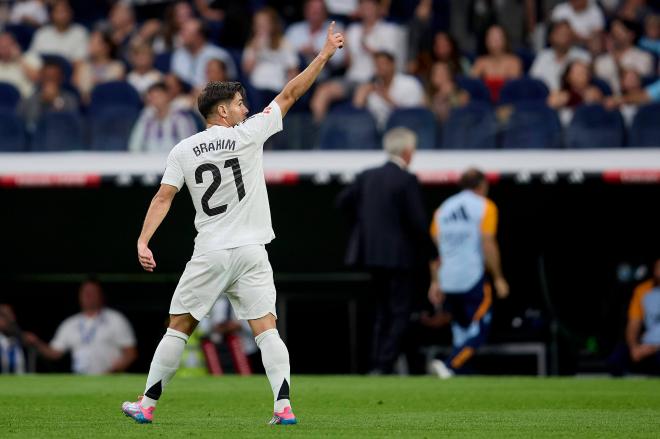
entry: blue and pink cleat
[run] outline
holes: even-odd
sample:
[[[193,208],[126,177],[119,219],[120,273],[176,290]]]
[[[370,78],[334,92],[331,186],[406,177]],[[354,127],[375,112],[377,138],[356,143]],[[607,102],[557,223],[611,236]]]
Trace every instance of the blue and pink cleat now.
[[[122,412],[128,417],[132,418],[137,422],[143,424],[152,423],[155,407],[145,408],[141,406],[142,395],[140,396],[136,402],[124,402],[122,405]]]
[[[275,412],[272,419],[267,423],[270,425],[292,425],[297,424],[297,420],[291,409],[290,405],[289,407],[284,408],[284,410],[280,412]]]

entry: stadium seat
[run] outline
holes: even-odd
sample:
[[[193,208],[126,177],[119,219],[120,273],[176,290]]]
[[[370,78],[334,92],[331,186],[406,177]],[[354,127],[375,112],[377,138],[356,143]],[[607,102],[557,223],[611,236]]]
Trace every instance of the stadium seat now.
[[[639,108],[637,113],[634,118],[630,135],[629,147],[656,147],[660,146],[660,103],[652,103]]]
[[[327,150],[336,150],[359,149],[366,150],[380,148],[378,131],[375,120],[368,111],[360,109],[351,108],[332,111],[328,114],[322,123],[319,132],[319,148]]]
[[[467,76],[460,76],[456,78],[457,85],[462,89],[466,91],[470,96],[471,101],[491,102],[491,96],[490,92],[484,83],[479,79],[472,78]]]
[[[64,77],[65,83],[70,83],[72,77],[73,71],[73,67],[71,63],[67,59],[62,56],[55,54],[41,54],[41,57],[44,63],[54,63],[59,65],[62,70]]]
[[[561,144],[562,127],[558,116],[556,112],[544,103],[530,102],[521,102],[514,105],[514,110],[505,126],[503,131],[502,146],[503,149],[532,149],[559,148]]]
[[[442,144],[442,148],[447,149],[492,149],[496,148],[496,139],[498,128],[497,121],[490,105],[479,102],[471,102],[467,106],[453,109],[443,127]]]
[[[270,150],[309,150],[315,147],[317,140],[317,130],[312,117],[311,113],[300,111],[298,112],[289,112],[284,120],[284,130],[272,136],[267,141],[264,148]]]
[[[83,122],[81,117],[78,113],[66,112],[49,112],[42,115],[37,124],[35,132],[31,140],[31,151],[66,151],[83,149],[84,145],[84,135]]]
[[[593,77],[591,81],[591,84],[600,89],[601,92],[606,96],[611,96],[612,94],[612,90],[610,85],[604,80],[600,78],[594,77]]]
[[[154,59],[154,67],[161,72],[165,74],[170,72],[171,68],[171,64],[172,52],[164,52],[156,55]]]
[[[514,52],[521,60],[523,66],[523,70],[524,74],[528,73],[535,59],[536,55],[534,51],[523,47],[521,47]]]
[[[410,129],[416,133],[418,138],[417,149],[434,149],[436,146],[436,122],[435,115],[429,110],[425,108],[396,109],[391,115],[387,123],[387,130],[396,127],[405,127]]]
[[[600,105],[585,105],[577,108],[566,132],[566,139],[565,144],[567,148],[579,149],[594,148],[614,148],[624,146],[625,138],[625,131],[623,119],[621,115],[618,111],[609,111]]]
[[[19,116],[17,116],[13,110],[0,109],[0,152],[17,152],[24,151],[26,146],[26,140],[24,123]]]
[[[97,85],[92,91],[91,97],[90,110],[93,112],[99,112],[107,108],[114,108],[118,107],[139,110],[142,106],[142,101],[137,91],[128,83],[124,81],[112,81]]]
[[[24,53],[28,50],[31,44],[32,39],[36,29],[34,26],[27,25],[21,24],[7,24],[4,30],[12,34]]]
[[[542,81],[528,77],[521,78],[508,81],[503,87],[500,94],[500,104],[514,104],[520,102],[527,102],[532,101],[545,103],[549,92],[547,87]]]
[[[0,108],[13,111],[15,110],[21,98],[20,93],[16,87],[9,83],[5,82],[0,82]]]
[[[97,112],[92,112],[90,116],[91,136],[91,149],[105,151],[123,151],[127,150],[129,141],[133,126],[139,116],[139,110],[131,107],[109,107]]]

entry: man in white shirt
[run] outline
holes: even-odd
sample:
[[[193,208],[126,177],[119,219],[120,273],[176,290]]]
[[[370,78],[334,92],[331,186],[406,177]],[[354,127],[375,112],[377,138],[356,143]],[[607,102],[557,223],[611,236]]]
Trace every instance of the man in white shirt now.
[[[591,63],[591,56],[587,51],[578,47],[574,46],[574,34],[568,22],[564,20],[553,23],[549,35],[550,47],[542,50],[536,57],[530,71],[530,76],[544,81],[550,91],[559,90],[561,77],[567,65],[574,60],[580,60]]]
[[[642,77],[654,74],[653,57],[648,53],[636,47],[634,43],[636,35],[633,29],[634,24],[618,18],[611,23],[611,31],[610,33],[612,46],[611,51],[596,58],[594,65],[595,74],[609,83],[614,93],[618,94],[621,88],[619,79],[620,69],[623,68],[634,70]]]
[[[330,23],[328,20],[326,7],[323,0],[306,0],[304,7],[304,16],[305,20],[290,25],[287,30],[285,36],[286,40],[291,44],[296,51],[302,55],[307,64],[311,62],[319,51],[322,49],[326,39],[326,30]],[[319,76],[318,80],[325,80],[330,74],[329,69],[338,68],[344,64],[345,60],[344,52],[340,51],[333,56],[324,72]],[[336,30],[341,33],[342,29],[339,25]]]
[[[198,98],[198,107],[207,124],[207,129],[180,142],[171,150],[159,191],[151,202],[137,245],[139,263],[150,273],[157,267],[154,257],[148,246],[150,240],[167,214],[177,192],[186,184],[196,211],[195,225],[198,232],[193,255],[182,275],[171,302],[169,326],[154,355],[143,395],[137,402],[125,402],[122,406],[123,413],[140,423],[151,423],[156,405],[164,388],[178,369],[185,344],[198,324],[209,312],[221,294],[228,296],[238,319],[247,320],[253,332],[274,397],[274,414],[269,424],[294,424],[298,422],[292,411],[289,397],[290,371],[288,350],[276,330],[275,290],[272,271],[265,247],[275,236],[272,228],[263,167],[263,144],[272,135],[282,130],[282,119],[293,105],[311,86],[336,50],[344,45],[344,36],[334,32],[334,22],[328,27],[326,44],[314,61],[288,84],[262,112],[247,118],[245,88],[238,82],[209,82]]]
[[[30,49],[30,51],[38,54],[52,54],[59,55],[67,59],[71,62],[81,61],[87,56],[88,48],[88,33],[83,26],[72,22],[73,16],[73,12],[67,0],[56,0],[53,5],[51,15],[51,20],[52,24],[41,28],[35,33]]]
[[[89,280],[82,284],[79,291],[79,300],[81,312],[66,319],[59,326],[49,345],[45,343],[32,333],[25,333],[25,343],[35,346],[41,355],[51,360],[60,360],[66,352],[70,352],[72,359],[72,372],[79,374],[94,375],[121,372],[125,371],[137,358],[136,341],[132,327],[126,318],[118,311],[105,307],[101,286],[97,281]]]
[[[21,96],[25,99],[32,95],[34,89],[34,85],[39,78],[39,71],[42,65],[42,61],[40,57],[32,53],[23,54],[20,47],[11,34],[3,31],[0,35],[0,81],[9,83],[15,87],[20,92]]]
[[[387,121],[393,110],[397,108],[423,107],[425,103],[424,91],[419,81],[413,76],[396,72],[395,61],[393,55],[387,52],[377,52],[374,56],[374,61],[376,73],[374,81],[360,86],[356,92],[353,101],[355,107],[360,108],[366,107],[373,115],[380,129],[384,129]]]
[[[184,23],[180,33],[182,46],[176,49],[172,57],[171,64],[171,68],[172,72],[194,87],[203,87],[206,82],[206,66],[209,60],[214,59],[219,59],[225,64],[229,78],[234,80],[237,76],[237,72],[235,64],[231,56],[226,50],[208,43],[207,39],[205,26],[200,20],[194,19]]]
[[[574,32],[580,41],[584,42],[588,41],[593,34],[602,31],[605,26],[605,17],[595,1],[589,0],[569,0],[556,6],[552,12],[552,21],[561,21],[565,20],[569,22]]]
[[[348,28],[346,34],[346,43],[348,62],[348,68],[343,80],[337,80],[329,81],[319,85],[315,92],[310,104],[315,121],[319,122],[324,118],[327,111],[332,102],[351,96],[358,85],[372,80],[374,73],[373,53],[380,51],[386,51],[393,54],[396,61],[397,70],[402,71],[406,61],[406,35],[402,28],[394,24],[385,22],[382,18],[382,9],[380,3],[376,0],[360,0],[359,11],[360,22],[353,23]]]

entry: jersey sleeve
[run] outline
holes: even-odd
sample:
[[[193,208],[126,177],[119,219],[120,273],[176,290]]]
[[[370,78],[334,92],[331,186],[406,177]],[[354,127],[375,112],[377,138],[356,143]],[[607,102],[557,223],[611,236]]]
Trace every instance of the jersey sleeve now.
[[[495,235],[497,231],[498,219],[498,211],[496,205],[490,200],[486,200],[485,210],[481,225],[481,230],[482,234],[489,235]]]
[[[628,310],[628,320],[643,320],[644,316],[644,311],[642,301],[645,294],[652,289],[652,283],[649,281],[641,284],[635,288]]]
[[[175,150],[172,150],[168,156],[167,161],[167,165],[162,179],[160,184],[167,184],[175,187],[179,190],[181,189],[184,183],[184,174],[181,165],[178,160],[175,154]]]
[[[270,137],[283,129],[282,114],[279,105],[273,100],[263,111],[248,118],[239,127],[239,132],[245,137],[246,143],[255,143],[262,144]]]

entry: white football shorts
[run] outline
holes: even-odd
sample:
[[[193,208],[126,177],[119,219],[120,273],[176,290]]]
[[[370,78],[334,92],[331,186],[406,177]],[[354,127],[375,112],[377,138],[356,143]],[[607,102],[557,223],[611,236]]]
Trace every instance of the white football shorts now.
[[[276,296],[272,269],[268,259],[268,255],[264,245],[250,245],[230,249],[213,251],[194,256],[187,264],[174,293],[169,312],[174,315],[189,313],[200,322],[209,312],[221,294],[226,294],[231,303],[237,318],[241,320],[259,319],[270,313],[277,317],[275,308]]]

